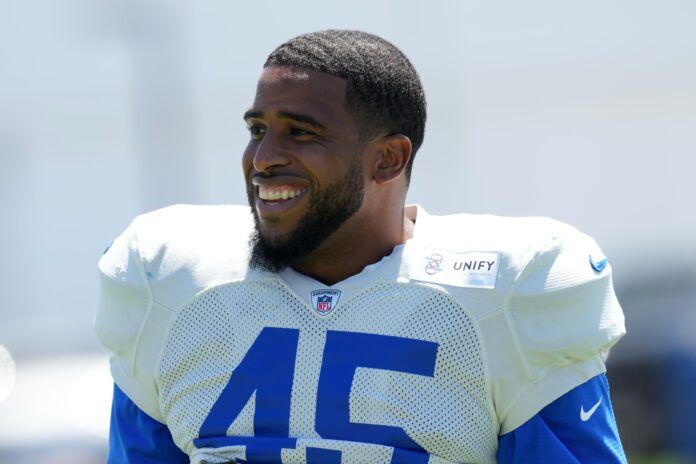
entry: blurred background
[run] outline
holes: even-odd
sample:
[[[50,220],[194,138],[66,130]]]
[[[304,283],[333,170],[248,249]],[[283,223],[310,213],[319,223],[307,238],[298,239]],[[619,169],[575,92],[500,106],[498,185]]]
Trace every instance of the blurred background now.
[[[615,410],[630,463],[696,463],[696,225],[694,212],[696,155],[696,3],[688,0],[549,1],[355,1],[343,4],[316,1],[268,2],[129,0],[27,0],[20,2],[2,1],[0,20],[0,199],[3,219],[0,234],[0,386],[0,463],[95,463],[104,461],[111,391],[106,357],[91,329],[98,296],[96,263],[104,249],[137,214],[175,203],[245,203],[239,159],[248,137],[241,116],[253,99],[255,83],[267,54],[284,40],[304,32],[329,28],[355,28],[377,33],[400,47],[418,68],[428,96],[429,119],[424,144],[416,160],[409,202],[418,202],[432,213],[461,212],[550,216],[569,222],[598,239],[613,265],[617,292],[626,312],[629,335],[613,350],[608,363]]]

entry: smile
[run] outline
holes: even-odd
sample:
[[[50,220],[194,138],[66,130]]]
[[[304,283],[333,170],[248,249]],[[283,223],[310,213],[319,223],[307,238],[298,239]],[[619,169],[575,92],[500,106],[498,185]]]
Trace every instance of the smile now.
[[[257,191],[257,198],[255,204],[259,217],[265,220],[274,222],[282,219],[287,218],[297,212],[297,207],[305,196],[307,189],[299,187],[296,185],[279,185],[274,187],[258,186]]]
[[[258,185],[258,194],[259,198],[265,201],[286,201],[302,195],[306,190],[306,188],[293,185],[280,185],[276,186]]]
[[[310,190],[309,182],[305,179],[297,176],[285,175],[280,175],[269,177],[265,177],[256,175],[250,180],[256,193],[255,208],[258,213],[259,217],[266,221],[276,222],[297,216],[302,210],[300,206],[306,203],[303,199]]]

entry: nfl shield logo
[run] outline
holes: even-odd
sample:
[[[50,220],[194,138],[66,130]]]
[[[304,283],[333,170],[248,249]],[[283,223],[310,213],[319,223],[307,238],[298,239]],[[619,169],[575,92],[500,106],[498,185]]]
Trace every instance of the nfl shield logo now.
[[[318,297],[317,304],[317,308],[316,308],[320,313],[324,313],[330,311],[331,307],[331,303],[333,298],[330,296],[320,296],[322,297]]]
[[[312,306],[316,313],[322,316],[329,315],[337,305],[341,295],[341,291],[333,289],[321,289],[312,291],[310,297],[311,295]]]

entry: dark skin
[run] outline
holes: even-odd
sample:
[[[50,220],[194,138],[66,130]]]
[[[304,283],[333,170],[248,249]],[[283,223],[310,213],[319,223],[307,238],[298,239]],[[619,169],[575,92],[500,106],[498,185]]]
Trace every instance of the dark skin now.
[[[256,96],[252,108],[244,115],[252,136],[243,156],[243,170],[247,184],[256,186],[254,197],[259,218],[259,228],[264,237],[275,244],[282,245],[284,235],[293,230],[308,209],[312,189],[323,189],[341,180],[357,157],[363,168],[364,196],[361,208],[312,252],[292,265],[295,270],[328,285],[332,285],[360,272],[365,266],[377,262],[413,235],[413,223],[404,216],[404,204],[408,185],[404,172],[412,151],[410,139],[400,134],[379,136],[367,141],[360,140],[357,125],[344,106],[346,90],[346,80],[316,71],[273,66],[264,69],[258,83]],[[266,201],[259,197],[259,188],[302,192],[298,197],[284,201]]]

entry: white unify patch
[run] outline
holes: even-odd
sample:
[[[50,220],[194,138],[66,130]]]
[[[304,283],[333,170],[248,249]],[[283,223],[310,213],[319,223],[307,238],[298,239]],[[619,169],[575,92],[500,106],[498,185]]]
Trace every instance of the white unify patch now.
[[[409,273],[412,278],[424,281],[460,287],[480,288],[491,289],[495,288],[499,265],[499,252],[464,252],[460,253],[434,249],[424,250],[421,259],[413,260],[409,268]]]
[[[341,290],[331,289],[319,289],[311,292],[310,297],[311,295],[312,306],[317,313],[322,316],[325,316],[332,312],[338,303],[341,295]]]

